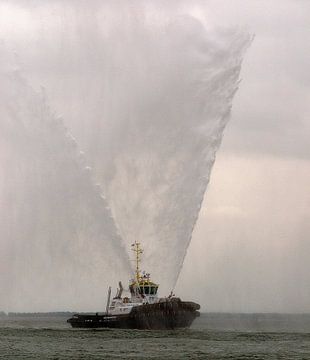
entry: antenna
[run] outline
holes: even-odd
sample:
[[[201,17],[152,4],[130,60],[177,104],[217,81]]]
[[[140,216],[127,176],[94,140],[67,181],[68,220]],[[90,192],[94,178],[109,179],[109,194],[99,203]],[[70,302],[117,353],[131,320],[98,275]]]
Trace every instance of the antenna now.
[[[137,284],[138,282],[139,284],[140,278],[141,278],[139,265],[141,260],[140,256],[143,252],[143,251],[140,247],[140,243],[136,241],[135,240],[134,244],[130,245],[132,246],[132,251],[136,252],[135,253],[136,269],[135,273],[136,277]]]

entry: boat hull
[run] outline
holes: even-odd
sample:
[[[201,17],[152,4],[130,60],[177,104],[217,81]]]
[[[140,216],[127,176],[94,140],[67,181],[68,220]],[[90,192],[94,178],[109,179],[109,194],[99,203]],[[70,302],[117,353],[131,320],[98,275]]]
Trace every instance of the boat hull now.
[[[198,304],[191,302],[184,302],[177,298],[169,299],[153,304],[146,304],[133,307],[129,314],[119,315],[95,314],[76,314],[71,318],[66,321],[74,328],[111,328],[134,329],[145,329],[156,330],[186,328],[190,327],[195,318],[200,315],[198,311],[200,307]]]

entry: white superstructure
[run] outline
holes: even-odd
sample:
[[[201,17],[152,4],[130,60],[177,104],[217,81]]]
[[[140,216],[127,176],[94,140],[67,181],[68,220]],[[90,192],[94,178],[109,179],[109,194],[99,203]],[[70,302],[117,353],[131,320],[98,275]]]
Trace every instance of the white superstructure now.
[[[111,304],[108,298],[107,313],[110,315],[114,315],[129,314],[134,306],[140,306],[146,304],[152,304],[160,301],[159,300],[157,293],[159,285],[154,283],[150,279],[150,274],[143,273],[142,276],[139,268],[140,262],[140,256],[143,252],[140,246],[140,243],[135,241],[132,245],[132,249],[135,253],[136,268],[135,271],[135,278],[130,281],[129,285],[129,289],[130,295],[128,296],[122,297],[123,292],[123,288],[121,282],[119,284],[119,288],[116,295],[112,300]]]

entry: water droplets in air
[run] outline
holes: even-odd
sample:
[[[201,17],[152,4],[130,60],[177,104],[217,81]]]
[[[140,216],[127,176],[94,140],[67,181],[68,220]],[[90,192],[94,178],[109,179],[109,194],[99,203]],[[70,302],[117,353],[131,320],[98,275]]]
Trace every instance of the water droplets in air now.
[[[8,289],[0,306],[21,309],[89,308],[102,307],[105,289],[120,277],[126,283],[130,271],[129,248],[133,240],[139,240],[145,249],[143,266],[161,286],[163,296],[174,287],[196,222],[215,158],[231,109],[233,97],[237,89],[242,58],[251,38],[240,30],[213,30],[187,13],[165,14],[136,2],[133,6],[126,5],[122,13],[113,2],[88,6],[83,17],[74,2],[54,6],[57,15],[61,9],[66,20],[63,24],[38,37],[43,52],[38,55],[31,49],[20,47],[19,55],[25,74],[9,69],[4,59],[1,64],[1,128],[0,185],[1,253],[4,259],[1,265],[1,287]],[[55,18],[50,17],[48,4],[34,10],[33,18],[55,25]],[[14,45],[18,52],[18,39]]]

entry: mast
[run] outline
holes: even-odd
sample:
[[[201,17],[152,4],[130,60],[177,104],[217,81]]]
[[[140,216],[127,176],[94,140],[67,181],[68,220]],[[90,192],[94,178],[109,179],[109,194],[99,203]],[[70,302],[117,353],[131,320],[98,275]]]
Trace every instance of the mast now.
[[[140,243],[136,241],[135,240],[134,244],[130,245],[132,246],[132,251],[136,252],[135,253],[136,268],[135,272],[136,282],[139,283],[141,277],[140,274],[140,269],[139,267],[141,259],[140,255],[144,252],[143,251],[140,246]]]

